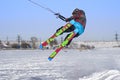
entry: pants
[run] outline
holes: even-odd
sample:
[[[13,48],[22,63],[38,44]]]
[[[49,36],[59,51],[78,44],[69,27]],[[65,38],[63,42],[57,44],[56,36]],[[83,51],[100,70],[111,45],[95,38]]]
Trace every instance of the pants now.
[[[73,25],[62,33],[62,34],[65,33],[66,33],[74,31],[76,34],[74,37],[74,38],[79,36],[80,35],[84,32],[84,28],[83,27],[80,23],[73,20],[71,20],[70,23],[71,24]],[[72,39],[68,42],[67,46],[70,44],[73,39]],[[68,34],[65,38],[64,40],[66,40],[66,38],[71,34]],[[61,29],[63,26],[62,27],[57,30],[57,31]]]

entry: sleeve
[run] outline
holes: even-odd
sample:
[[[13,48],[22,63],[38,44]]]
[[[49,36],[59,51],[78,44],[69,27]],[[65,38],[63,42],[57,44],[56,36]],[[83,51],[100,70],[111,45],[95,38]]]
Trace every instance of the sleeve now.
[[[73,19],[73,16],[70,16],[72,17],[66,18],[66,22],[68,22]]]

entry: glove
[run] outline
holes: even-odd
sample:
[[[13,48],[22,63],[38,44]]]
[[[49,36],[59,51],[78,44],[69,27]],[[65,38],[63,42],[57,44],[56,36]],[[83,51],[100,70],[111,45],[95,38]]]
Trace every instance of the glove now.
[[[53,15],[56,15],[59,19],[60,13],[56,13]]]
[[[66,19],[66,18],[58,13],[53,14],[58,16],[56,17],[58,17],[62,20],[65,21]]]
[[[53,15],[55,15],[59,16],[60,14],[61,13],[56,13]]]

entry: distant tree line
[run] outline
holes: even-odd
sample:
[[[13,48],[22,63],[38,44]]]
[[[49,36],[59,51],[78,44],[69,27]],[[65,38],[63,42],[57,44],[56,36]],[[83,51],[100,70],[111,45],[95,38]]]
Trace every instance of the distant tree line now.
[[[40,44],[42,43],[36,37],[31,37],[29,41],[26,41],[26,40],[22,40],[21,36],[19,35],[17,36],[17,41],[11,42],[10,41],[9,42],[7,37],[7,42],[4,41],[3,42],[0,40],[0,48],[2,49],[2,48],[7,48],[7,49],[9,48],[9,49],[38,49]],[[49,46],[52,48],[52,47],[54,47],[54,45],[58,45],[58,41],[56,39],[49,44]],[[4,43],[4,44],[3,43]]]

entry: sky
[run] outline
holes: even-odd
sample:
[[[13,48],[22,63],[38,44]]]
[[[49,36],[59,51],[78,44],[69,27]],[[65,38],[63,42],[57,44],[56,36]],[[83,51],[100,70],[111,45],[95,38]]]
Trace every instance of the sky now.
[[[27,0],[0,0],[0,40],[6,40],[8,37],[8,40],[16,40],[18,34],[19,35],[21,36],[23,40],[28,40],[32,37],[37,37],[38,39],[45,40],[51,36],[58,28],[66,24],[67,23],[57,18],[56,17],[54,14],[42,8],[31,3]],[[54,0],[32,0],[47,8],[49,8],[54,11],[54,12],[59,13],[67,18],[68,17],[70,17],[72,12],[75,8],[83,9],[85,11],[87,19],[86,28],[84,33],[79,37],[74,40],[77,40],[84,41],[105,40],[109,41],[110,40],[114,40],[115,36],[115,33],[118,33],[120,36],[120,26],[119,28],[120,22],[120,0],[58,0],[60,1]],[[59,37],[57,38],[64,37],[68,34],[64,34]]]

